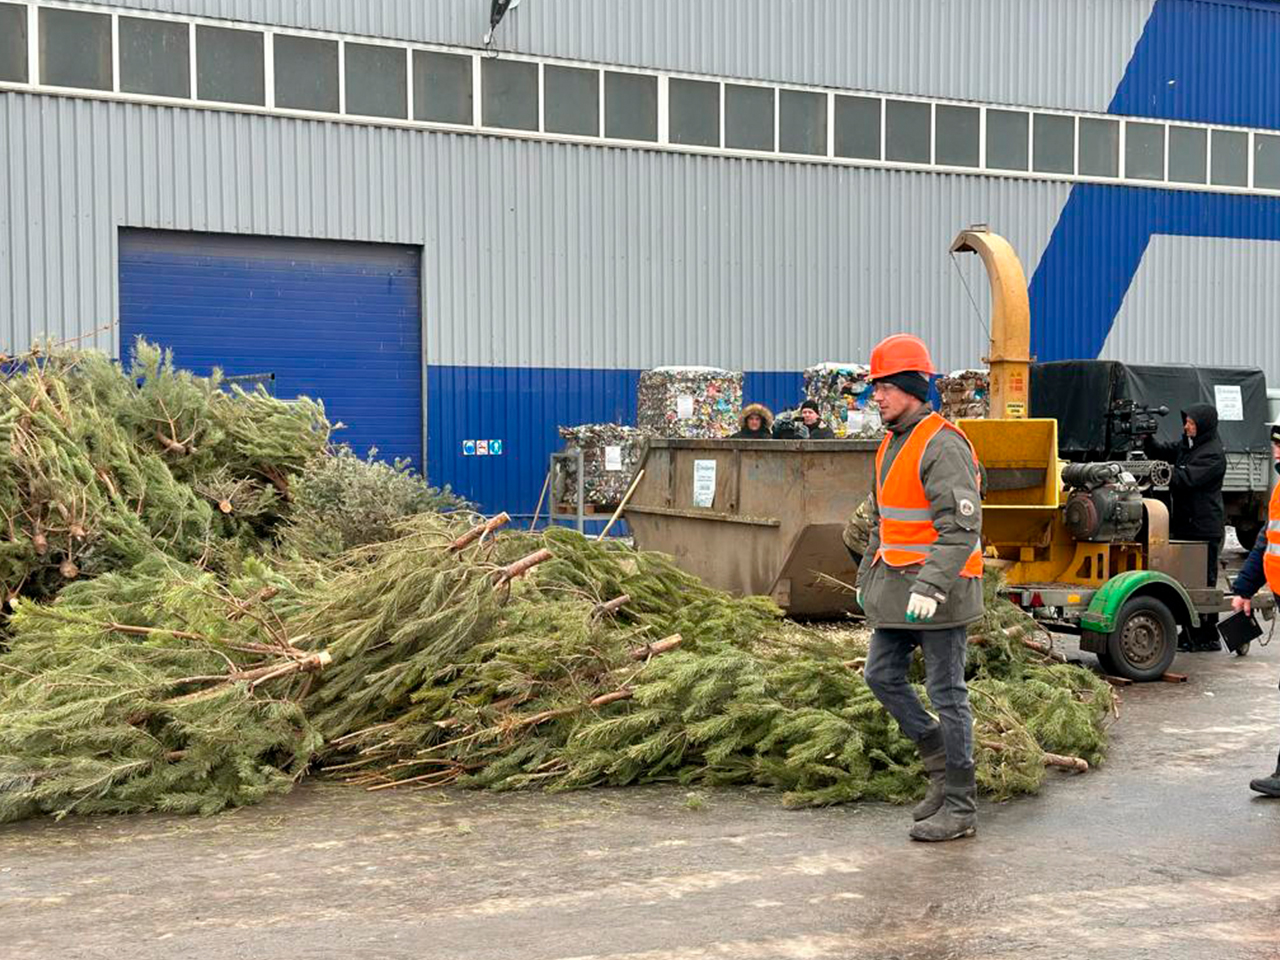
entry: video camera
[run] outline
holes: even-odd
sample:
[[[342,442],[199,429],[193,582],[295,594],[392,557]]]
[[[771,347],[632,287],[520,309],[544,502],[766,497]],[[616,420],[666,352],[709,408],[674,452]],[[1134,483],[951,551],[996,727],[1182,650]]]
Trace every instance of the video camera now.
[[[1117,459],[1142,459],[1143,442],[1158,431],[1159,425],[1157,418],[1169,414],[1169,409],[1166,405],[1154,406],[1141,405],[1131,399],[1119,399],[1111,402],[1107,415],[1107,444],[1110,457]]]

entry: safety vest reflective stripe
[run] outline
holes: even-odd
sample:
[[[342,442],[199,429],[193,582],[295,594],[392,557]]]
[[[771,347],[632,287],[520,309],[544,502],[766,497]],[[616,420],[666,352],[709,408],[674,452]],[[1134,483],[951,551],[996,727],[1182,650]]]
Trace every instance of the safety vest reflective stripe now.
[[[1269,515],[1266,533],[1267,545],[1263,560],[1264,571],[1267,583],[1273,594],[1280,597],[1280,483],[1273,490],[1269,506]]]
[[[907,522],[919,522],[932,523],[932,511],[929,507],[919,508],[909,508],[881,505],[880,510],[881,516],[886,519]]]
[[[882,552],[895,551],[902,551],[923,554],[927,556],[933,552],[935,548],[935,544],[920,545],[921,544],[891,544],[881,543],[880,548]],[[975,539],[975,549],[978,549],[980,541]]]
[[[880,546],[874,560],[896,567],[925,563],[939,535],[932,522],[932,510],[920,476],[923,455],[928,444],[942,429],[956,429],[936,413],[932,413],[913,428],[889,469],[888,476],[884,476],[883,463],[891,437],[887,433],[876,455],[876,496],[880,519]],[[980,577],[982,573],[980,540],[975,546],[962,571],[964,577]]]

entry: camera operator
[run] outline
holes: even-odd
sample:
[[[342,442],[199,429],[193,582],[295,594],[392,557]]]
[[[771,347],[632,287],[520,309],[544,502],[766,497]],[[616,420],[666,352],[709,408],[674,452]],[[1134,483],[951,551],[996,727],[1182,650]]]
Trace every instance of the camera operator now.
[[[1232,607],[1237,612],[1252,613],[1251,598],[1265,583],[1275,596],[1280,597],[1280,483],[1272,490],[1267,524],[1258,537],[1242,569],[1232,585]],[[1276,770],[1272,775],[1251,781],[1250,788],[1267,796],[1280,797],[1280,757],[1278,757]],[[1280,419],[1271,425],[1272,454],[1276,470],[1280,474]]]
[[[1218,412],[1212,404],[1194,404],[1183,412],[1184,438],[1176,444],[1159,444],[1150,436],[1144,442],[1144,451],[1150,458],[1166,460],[1174,468],[1169,487],[1171,497],[1170,534],[1173,539],[1206,542],[1208,549],[1207,585],[1216,588],[1218,581],[1218,559],[1225,531],[1225,511],[1222,488],[1227,463],[1223,446],[1218,434]],[[1180,648],[1201,651],[1219,650],[1221,646],[1216,630],[1217,615],[1201,616],[1200,627],[1180,644]]]

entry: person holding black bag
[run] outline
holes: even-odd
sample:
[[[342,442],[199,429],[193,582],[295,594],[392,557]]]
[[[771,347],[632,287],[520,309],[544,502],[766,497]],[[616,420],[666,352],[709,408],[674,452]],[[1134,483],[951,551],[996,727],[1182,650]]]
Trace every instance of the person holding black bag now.
[[[1252,598],[1265,584],[1275,596],[1280,597],[1280,483],[1272,491],[1266,525],[1259,535],[1243,567],[1232,584],[1232,606],[1235,611],[1252,615]],[[1269,776],[1256,779],[1250,782],[1250,788],[1269,797],[1280,797],[1280,756],[1278,756],[1275,772]],[[1280,419],[1271,425],[1272,454],[1276,471],[1280,474]]]

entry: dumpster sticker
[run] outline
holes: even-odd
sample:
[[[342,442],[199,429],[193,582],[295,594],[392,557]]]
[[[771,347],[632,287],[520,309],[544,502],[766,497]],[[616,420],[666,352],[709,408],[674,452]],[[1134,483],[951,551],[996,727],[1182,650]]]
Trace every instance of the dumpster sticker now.
[[[1219,419],[1225,421],[1244,421],[1244,414],[1241,387],[1237,385],[1214,385],[1215,405],[1219,415]]]
[[[618,445],[606,445],[604,451],[604,467],[606,471],[619,472],[623,469],[622,456],[622,446]]]
[[[693,494],[694,506],[708,508],[713,505],[716,485],[716,460],[694,460]]]

